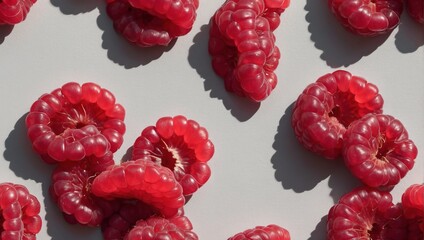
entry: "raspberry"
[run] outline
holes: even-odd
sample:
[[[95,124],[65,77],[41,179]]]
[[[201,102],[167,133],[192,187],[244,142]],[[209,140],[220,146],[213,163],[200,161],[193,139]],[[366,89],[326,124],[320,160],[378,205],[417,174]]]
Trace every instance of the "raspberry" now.
[[[408,137],[408,133],[400,121],[389,115],[377,114],[369,114],[354,122],[347,130],[343,150],[343,155],[345,163],[352,173],[365,184],[372,187],[391,187],[397,184],[407,173],[414,165],[414,161],[417,155],[417,149],[414,143]]]
[[[279,49],[275,44],[275,36],[273,32],[278,26],[280,22],[279,15],[289,6],[289,1],[279,0],[280,1],[246,0],[228,0],[216,12],[211,19],[210,24],[209,53],[212,58],[212,66],[216,74],[224,79],[225,86],[228,91],[258,102],[267,98],[276,86],[277,82],[277,77],[274,72],[278,65],[280,57],[280,53]]]
[[[182,186],[184,195],[189,195],[195,192],[200,187],[207,182],[211,174],[211,171],[207,163],[214,154],[214,146],[208,138],[208,133],[206,129],[193,120],[188,120],[183,116],[177,116],[173,117],[164,117],[158,120],[155,126],[150,126],[144,129],[141,134],[136,140],[133,147],[132,159],[138,159],[147,156],[157,163],[172,170],[176,179]]]
[[[403,10],[403,5],[402,0],[328,0],[330,8],[333,13],[345,28],[356,34],[367,36],[374,36],[388,33],[389,32],[398,26],[400,20],[400,16]]]
[[[166,217],[174,216],[185,203],[185,199],[182,193],[182,186],[176,181],[172,172],[167,168],[156,164],[148,158],[145,158],[133,161],[129,161],[112,167],[98,175],[93,181],[91,190],[95,196],[111,199],[115,198],[124,199],[137,199],[149,205]]]
[[[0,25],[4,24],[13,25],[17,24],[25,20],[26,17],[29,11],[33,4],[35,4],[37,0],[4,0],[0,1]]]
[[[403,207],[404,213],[405,218],[411,220],[411,224],[416,229],[415,232],[418,232],[417,238],[420,232],[421,238],[416,239],[422,239],[424,231],[424,184],[414,184],[407,188],[407,189],[402,196],[402,200],[401,202]]]
[[[40,204],[36,197],[30,194],[25,186],[6,182],[0,184],[0,208],[1,212],[0,221],[1,240],[12,240],[17,239],[34,240],[36,239],[36,235],[41,229],[42,221],[39,215],[40,209]]]
[[[168,45],[171,40],[188,33],[191,29],[196,18],[196,10],[199,4],[197,0],[152,0],[148,1],[140,0],[107,0],[107,12],[109,16],[113,21],[115,30],[121,34],[129,41],[143,47],[147,47],[157,45]]]
[[[88,157],[78,162],[67,162],[61,163],[57,166],[52,175],[52,184],[50,188],[50,194],[64,215],[66,220],[71,223],[79,223],[83,225],[94,226],[99,226],[103,219],[112,213],[114,207],[114,203],[97,197],[92,194],[90,190],[91,184],[94,178],[108,167],[114,165],[113,154],[110,152],[101,158],[93,157]]]
[[[424,1],[422,0],[407,0],[405,1],[406,5],[406,8],[409,15],[416,21],[424,24]]]
[[[405,220],[402,216],[402,209],[400,205],[394,205],[392,202],[392,197],[390,193],[370,188],[362,187],[357,188],[346,194],[329,210],[327,222],[327,239],[335,240],[342,239],[375,239],[396,240],[405,239],[408,233]]]
[[[192,231],[193,228],[191,223],[187,217],[183,216],[179,216],[169,219],[161,218],[163,217],[153,216],[146,220],[142,220],[138,221],[135,227],[125,236],[124,240],[135,240],[140,239],[147,240],[162,239],[185,240],[197,240],[198,236]]]
[[[299,141],[306,149],[330,159],[334,159],[340,156],[343,144],[344,135],[349,125],[355,120],[360,118],[368,113],[381,113],[384,101],[382,97],[378,92],[378,88],[361,77],[355,76],[345,71],[340,70],[320,77],[316,82],[309,85],[300,95],[294,105],[292,117],[292,126],[296,136]]]
[[[26,125],[28,129],[28,136],[32,143],[33,147],[42,157],[48,163],[60,162],[68,160],[80,160],[93,154],[98,158],[110,151],[115,152],[122,144],[125,131],[125,125],[123,121],[125,116],[125,110],[121,105],[115,103],[115,98],[111,92],[93,83],[85,83],[81,85],[74,82],[70,82],[55,90],[51,93],[42,95],[38,100],[34,102],[26,119]]]
[[[246,230],[235,235],[227,239],[230,240],[254,240],[258,239],[265,240],[291,240],[289,232],[285,229],[277,225],[271,224],[272,225],[264,226],[256,226],[255,228]]]

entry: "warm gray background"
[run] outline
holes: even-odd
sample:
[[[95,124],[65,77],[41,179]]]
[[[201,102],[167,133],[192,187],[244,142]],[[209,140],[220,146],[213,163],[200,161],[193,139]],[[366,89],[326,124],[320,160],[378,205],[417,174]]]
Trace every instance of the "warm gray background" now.
[[[420,150],[424,149],[424,54],[424,27],[411,21],[406,14],[402,17],[400,26],[389,35],[372,39],[358,37],[344,31],[330,14],[324,1],[310,0],[294,2],[282,17],[282,24],[276,32],[277,44],[281,49],[282,58],[277,71],[279,83],[271,96],[262,104],[253,104],[229,94],[224,90],[222,82],[213,73],[207,52],[208,20],[223,1],[201,1],[196,22],[191,33],[177,40],[173,46],[163,49],[142,49],[132,46],[115,33],[105,11],[105,4],[99,0],[40,0],[31,10],[26,21],[12,28],[0,27],[0,80],[2,84],[0,92],[2,118],[0,128],[1,151],[4,155],[0,162],[1,171],[0,180],[25,184],[41,200],[43,224],[39,239],[71,240],[78,239],[92,240],[101,238],[99,230],[66,225],[58,210],[48,197],[49,176],[52,168],[44,164],[32,150],[26,135],[24,118],[31,104],[43,93],[51,91],[69,81],[93,81],[112,91],[118,100],[127,109],[125,142],[115,156],[117,161],[122,158],[142,129],[163,116],[181,114],[197,121],[207,128],[216,147],[216,152],[210,163],[213,174],[210,180],[186,205],[186,212],[200,238],[206,240],[225,239],[238,232],[257,225],[278,224],[290,230],[293,239],[325,239],[325,217],[328,210],[339,197],[358,184],[340,162],[328,161],[307,152],[296,142],[290,124],[290,106],[305,86],[323,74],[339,69],[346,69],[357,75],[364,77],[378,86],[385,100],[384,110],[402,121]],[[420,153],[415,167],[393,191],[395,202],[399,201],[402,192],[412,183],[424,182],[424,158]]]

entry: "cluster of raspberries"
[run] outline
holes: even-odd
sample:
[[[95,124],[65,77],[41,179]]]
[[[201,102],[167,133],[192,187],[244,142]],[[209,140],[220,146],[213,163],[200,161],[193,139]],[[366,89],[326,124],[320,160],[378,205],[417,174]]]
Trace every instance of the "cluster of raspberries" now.
[[[0,26],[5,24],[8,25],[14,25],[24,21],[31,7],[35,4],[37,0],[4,0],[0,1]]]

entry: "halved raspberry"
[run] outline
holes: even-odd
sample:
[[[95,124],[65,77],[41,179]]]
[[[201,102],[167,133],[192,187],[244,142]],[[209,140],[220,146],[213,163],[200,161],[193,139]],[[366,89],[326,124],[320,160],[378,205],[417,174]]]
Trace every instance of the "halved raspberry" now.
[[[207,182],[211,174],[211,171],[207,163],[214,154],[214,144],[209,140],[207,130],[199,125],[195,120],[187,120],[187,118],[181,115],[173,117],[164,117],[158,120],[155,126],[150,126],[144,129],[133,145],[132,159],[138,159],[147,156],[151,158],[156,163],[172,170],[176,179],[182,186],[184,195],[190,195],[196,191]]]
[[[121,105],[115,103],[115,98],[111,92],[102,88],[94,83],[85,83],[81,85],[74,82],[70,82],[55,90],[51,93],[42,95],[38,100],[34,102],[26,119],[26,125],[28,129],[28,136],[33,144],[33,148],[42,156],[45,161],[50,163],[71,160],[81,160],[87,156],[94,155],[99,158],[110,150],[114,153],[122,144],[125,131],[125,125],[123,121],[125,116],[125,110]]]
[[[388,115],[378,114],[369,114],[351,124],[346,133],[343,150],[343,157],[346,165],[353,174],[365,184],[372,187],[392,187],[400,181],[414,165],[415,159],[417,155],[417,149],[413,141],[408,138],[408,134],[402,123],[393,117]]]
[[[389,32],[399,25],[400,17],[403,10],[403,4],[402,0],[328,0],[330,8],[337,18],[345,28],[354,33],[366,36],[374,36],[384,34]]]
[[[216,12],[211,19],[210,24],[209,53],[212,58],[212,66],[217,75],[224,79],[226,89],[239,95],[247,97],[254,101],[261,101],[268,97],[277,84],[277,77],[274,72],[278,65],[280,57],[280,53],[279,49],[275,44],[275,37],[273,33],[280,23],[279,16],[288,6],[289,1],[274,1],[252,0],[227,0]]]
[[[406,8],[409,15],[416,21],[420,23],[424,23],[424,0],[406,0]]]
[[[93,194],[99,197],[110,199],[137,199],[149,205],[166,217],[171,217],[178,213],[179,209],[185,204],[185,199],[182,193],[182,186],[176,181],[172,172],[167,168],[157,164],[146,157],[135,161],[129,161],[112,167],[98,175],[93,181],[91,190]]]
[[[38,200],[35,196],[30,194],[28,190],[25,186],[6,182],[0,184],[0,224],[1,240],[17,240],[21,239],[30,240],[36,240],[36,235],[41,229],[42,221],[39,215],[40,211],[40,204]]]
[[[168,45],[172,39],[187,34],[191,29],[196,18],[196,10],[198,7],[198,0],[153,0],[149,1],[139,0],[107,0],[107,12],[109,16],[113,21],[115,30],[121,34],[129,41],[143,47],[147,47],[157,45]]]
[[[157,216],[153,216],[145,220],[138,221],[135,227],[125,236],[124,240],[136,240],[140,239],[147,240],[161,239],[184,240],[197,240],[198,236],[192,231],[193,227],[190,221],[187,217],[183,216],[179,216],[168,219],[161,217]]]
[[[0,1],[0,25],[4,24],[13,25],[17,24],[25,20],[26,17],[29,11],[33,4],[35,4],[37,0],[4,0]]]
[[[409,187],[406,190],[403,194],[401,203],[402,203],[405,218],[410,220],[410,228],[416,229],[413,231],[409,231],[416,233],[417,239],[422,239],[424,232],[424,184],[414,184]],[[409,238],[411,240],[414,238]],[[421,236],[421,238],[418,237]]]
[[[330,159],[334,159],[340,156],[343,144],[344,135],[349,125],[354,121],[369,113],[381,113],[384,101],[375,85],[358,76],[354,76],[346,71],[340,70],[320,77],[315,83],[309,84],[298,98],[293,107],[292,124],[296,137],[303,146],[309,150]]]
[[[235,235],[227,239],[230,240],[254,240],[258,239],[265,240],[291,240],[289,232],[285,229],[279,226],[274,224],[269,224],[271,225],[263,226],[257,226],[254,228],[246,230]]]
[[[370,188],[362,187],[357,188],[346,194],[329,210],[327,222],[327,239],[335,240],[342,239],[376,239],[395,240],[406,239],[408,233],[405,220],[402,216],[402,209],[401,205],[396,205],[392,203],[392,197],[389,192],[385,192]]]

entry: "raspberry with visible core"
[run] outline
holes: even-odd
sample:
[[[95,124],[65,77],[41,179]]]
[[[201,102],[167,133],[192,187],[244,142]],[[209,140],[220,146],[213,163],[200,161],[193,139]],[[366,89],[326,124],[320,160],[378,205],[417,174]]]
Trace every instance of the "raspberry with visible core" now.
[[[416,21],[420,23],[424,24],[424,0],[406,0],[405,5],[406,3],[406,9],[409,15]]]
[[[291,240],[289,232],[285,229],[279,226],[274,224],[271,224],[267,226],[257,226],[254,228],[246,230],[235,235],[227,239],[230,240],[254,240],[258,239],[263,240]]]
[[[418,151],[413,141],[409,139],[408,134],[402,123],[398,120],[391,116],[382,114],[369,114],[351,124],[345,135],[343,151],[343,157],[346,165],[353,174],[365,184],[372,187],[393,187],[413,168],[416,156]]]
[[[292,126],[296,136],[300,143],[308,150],[330,159],[334,159],[340,156],[342,150],[345,132],[349,125],[354,121],[369,113],[381,113],[384,101],[377,88],[374,84],[368,82],[364,79],[341,69],[332,73],[322,76],[314,83],[307,86],[294,104],[292,118]]]
[[[343,26],[350,31],[356,34],[367,36],[375,36],[387,33],[397,27],[400,21],[400,17],[403,10],[403,4],[402,0],[328,0],[328,3],[332,12]]]
[[[4,0],[0,1],[0,25],[6,24],[10,25],[14,25],[19,23],[25,20],[28,13],[33,4],[35,4],[37,0]]]
[[[199,125],[196,121],[187,119],[186,117],[180,115],[173,117],[164,117],[159,119],[155,126],[150,126],[144,129],[133,145],[132,159],[138,159],[147,156],[158,164],[168,168],[174,173],[176,179],[182,186],[184,195],[190,195],[196,191],[207,182],[211,174],[211,171],[207,163],[214,154],[214,144],[209,140],[207,130]]]

